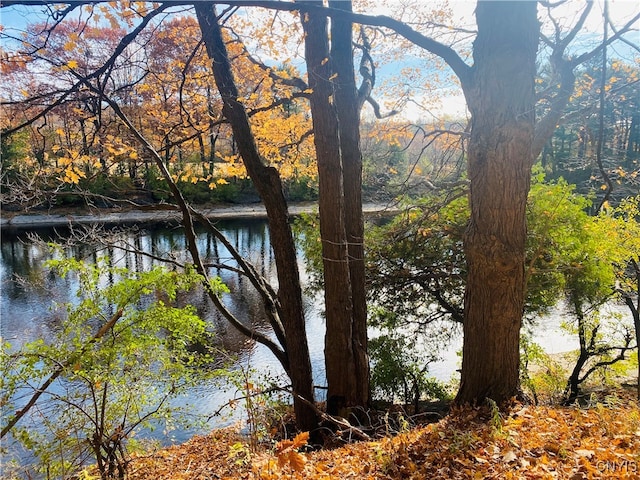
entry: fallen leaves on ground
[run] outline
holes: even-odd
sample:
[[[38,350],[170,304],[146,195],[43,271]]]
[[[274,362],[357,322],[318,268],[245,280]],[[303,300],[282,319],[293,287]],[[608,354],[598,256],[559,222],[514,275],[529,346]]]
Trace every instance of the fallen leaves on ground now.
[[[238,445],[240,440],[229,431],[219,431],[132,461],[130,479],[253,479],[381,479],[612,479],[619,478],[640,479],[640,407],[630,391],[621,392],[598,403],[594,401],[589,408],[516,405],[506,417],[499,416],[486,408],[459,408],[439,422],[392,437],[370,442],[353,443],[340,448],[306,453],[298,452],[306,440],[304,435],[281,443],[273,449],[260,453],[252,453]]]

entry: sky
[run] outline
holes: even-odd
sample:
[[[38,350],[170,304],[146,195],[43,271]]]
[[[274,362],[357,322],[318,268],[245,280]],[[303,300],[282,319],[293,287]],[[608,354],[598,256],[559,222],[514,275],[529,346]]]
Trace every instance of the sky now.
[[[44,7],[40,6],[12,6],[0,8],[0,25],[9,30],[23,30],[27,23],[45,20]],[[610,15],[616,24],[621,24],[640,11],[640,2],[636,0],[609,0]],[[453,0],[448,3],[454,13],[453,18],[455,24],[469,26],[474,25],[474,17],[475,1],[461,0]],[[584,0],[569,0],[565,6],[555,9],[559,12],[558,17],[563,25],[571,25],[576,21],[578,9],[584,4]],[[584,31],[601,33],[602,29],[601,13],[603,9],[603,0],[596,0],[593,11],[585,25]],[[373,3],[379,6],[381,10],[366,10],[371,14],[387,13],[393,11],[391,5],[405,3],[413,3],[417,5],[433,3],[433,0],[419,0],[411,2],[399,0],[381,0]],[[544,11],[543,7],[539,6],[539,12]]]
[[[0,8],[0,22],[5,28],[23,30],[27,23],[42,20],[47,17],[43,14],[44,6],[13,6]],[[610,14],[615,23],[620,24],[627,20],[640,11],[640,2],[636,0],[609,0],[610,8]],[[467,0],[451,0],[449,4],[454,14],[453,19],[456,24],[470,26],[474,24],[474,11],[476,2]],[[559,13],[558,17],[564,25],[572,25],[577,17],[576,11],[584,4],[584,0],[569,0],[566,5],[556,9]],[[412,3],[418,6],[422,4],[434,4],[433,0],[417,0],[412,1],[402,0],[382,0],[372,3],[380,8],[375,10],[369,9],[365,12],[371,14],[388,13],[393,11],[391,7],[395,4],[407,4]],[[584,27],[586,32],[602,32],[602,26],[601,13],[603,9],[604,0],[596,0],[593,11]],[[539,6],[539,10],[542,14],[543,7]]]
[[[4,7],[0,9],[0,23],[7,35],[18,36],[27,24],[45,20],[44,6],[18,7]],[[432,107],[426,111],[413,102],[404,106],[402,116],[415,120],[419,119],[428,121],[432,115],[439,116],[444,113],[451,116],[460,117],[466,116],[466,108],[463,96],[459,93],[445,96],[440,107]],[[602,20],[603,0],[595,0],[594,7],[579,38],[574,42],[579,47],[587,43],[591,44],[602,36]],[[640,11],[640,0],[610,0],[609,4],[610,16],[616,25],[622,25]],[[473,29],[475,23],[474,18],[475,1],[459,0],[451,0],[449,5],[453,13],[452,24]],[[577,19],[585,0],[569,0],[566,4],[554,11],[554,15],[559,24],[569,29]],[[432,0],[389,0],[373,2],[377,10],[368,9],[366,13],[374,14],[391,12],[394,4],[412,4],[416,9],[422,4],[432,6],[437,4]],[[639,54],[627,46],[623,46],[613,50],[611,54],[631,60]],[[418,62],[415,58],[406,57],[404,64],[411,65]],[[544,7],[538,6],[539,18],[543,19],[546,14]],[[636,31],[635,39],[640,45],[640,32]],[[543,23],[543,32],[550,24]],[[0,45],[5,45],[5,39],[1,39]],[[385,69],[390,72],[392,68]]]

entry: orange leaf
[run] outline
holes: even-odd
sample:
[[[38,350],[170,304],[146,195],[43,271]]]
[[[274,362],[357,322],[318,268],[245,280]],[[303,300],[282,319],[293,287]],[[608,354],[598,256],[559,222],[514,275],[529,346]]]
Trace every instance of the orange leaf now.
[[[299,453],[295,451],[291,451],[288,456],[290,465],[294,470],[299,472],[303,470],[304,468],[305,460],[303,456]]]
[[[309,437],[309,432],[303,432],[299,434],[294,438],[292,447],[296,449],[306,445],[308,441]]]

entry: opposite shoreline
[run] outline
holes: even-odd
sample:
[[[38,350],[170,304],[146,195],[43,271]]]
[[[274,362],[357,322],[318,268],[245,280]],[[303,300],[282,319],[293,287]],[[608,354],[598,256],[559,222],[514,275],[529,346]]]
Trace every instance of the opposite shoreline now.
[[[178,222],[181,217],[179,210],[172,206],[162,204],[142,208],[122,209],[97,209],[91,212],[69,211],[61,213],[13,213],[3,212],[0,216],[0,230],[19,230],[58,227],[77,225],[103,224],[108,225],[146,223],[163,222]],[[266,210],[262,204],[227,205],[197,209],[208,218],[214,220],[252,218],[266,218]],[[363,212],[368,215],[373,214],[391,214],[397,212],[399,208],[389,205],[368,203],[363,205]],[[293,216],[317,212],[318,206],[316,202],[289,204],[289,214]]]

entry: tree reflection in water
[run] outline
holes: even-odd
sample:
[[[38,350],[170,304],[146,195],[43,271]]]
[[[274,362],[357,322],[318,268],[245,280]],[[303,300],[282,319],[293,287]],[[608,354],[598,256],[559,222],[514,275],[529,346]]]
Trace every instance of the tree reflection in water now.
[[[34,241],[33,235],[37,234],[44,241],[64,242],[70,238],[70,231],[46,229],[33,232],[3,232],[0,251],[1,311],[0,335],[17,348],[23,343],[38,339],[48,340],[57,325],[54,303],[73,302],[77,285],[71,275],[63,279],[48,273],[43,263],[52,256],[45,243]],[[149,269],[153,265],[161,263],[160,257],[178,263],[188,260],[185,238],[180,229],[169,225],[146,225],[130,230],[119,228],[102,232],[98,237],[118,239],[111,245],[101,245],[93,241],[64,245],[64,254],[90,262],[105,254],[114,264],[138,271]],[[236,317],[258,329],[267,332],[269,327],[260,298],[248,280],[237,271],[237,265],[225,247],[216,240],[210,232],[198,231],[198,244],[205,263],[210,266],[212,274],[219,276],[232,292],[223,296],[224,303]],[[202,288],[181,295],[180,303],[195,305],[200,316],[209,322],[219,344],[243,366],[249,365],[261,373],[276,376],[282,373],[279,364],[266,348],[247,338],[228,325],[209,300]],[[269,242],[267,222],[260,219],[239,220],[226,220],[217,224],[238,252],[254,264],[259,272],[272,283],[276,282],[275,264]],[[324,368],[322,354],[324,338],[324,327],[315,298],[306,297],[307,325],[316,384],[323,385]],[[183,402],[194,405],[206,415],[210,415],[235,395],[234,391],[221,391],[219,385],[203,385],[188,398]],[[174,432],[179,442],[195,432]],[[211,427],[230,422],[214,416]],[[115,280],[106,275],[101,281],[107,285]],[[304,264],[300,256],[299,267],[304,279]],[[168,263],[166,268],[177,268],[175,264]]]

